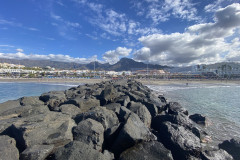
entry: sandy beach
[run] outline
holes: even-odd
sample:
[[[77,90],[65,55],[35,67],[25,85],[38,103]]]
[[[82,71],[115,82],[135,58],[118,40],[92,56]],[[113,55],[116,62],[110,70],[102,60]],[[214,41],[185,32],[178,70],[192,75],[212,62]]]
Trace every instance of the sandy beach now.
[[[218,85],[225,84],[240,84],[240,80],[205,80],[207,79],[201,80],[179,80],[173,79],[175,80],[154,79],[136,79],[136,81],[138,81],[144,84],[145,85],[162,85],[181,84],[220,84]],[[0,82],[24,82],[43,83],[83,83],[90,84],[99,83],[103,81],[108,81],[112,79],[79,79],[61,78],[52,79],[46,78],[0,78]]]

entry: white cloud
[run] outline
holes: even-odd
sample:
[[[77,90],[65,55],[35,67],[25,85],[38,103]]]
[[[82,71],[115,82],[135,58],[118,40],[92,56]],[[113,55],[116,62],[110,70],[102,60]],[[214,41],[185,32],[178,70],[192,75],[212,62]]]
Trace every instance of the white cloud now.
[[[103,54],[103,58],[106,62],[110,62],[108,63],[113,64],[119,61],[119,57],[125,57],[129,55],[131,53],[132,49],[128,49],[124,47],[119,47],[115,50],[112,50],[105,52],[104,56]]]
[[[13,48],[15,46],[9,45],[3,44],[5,45],[0,45],[0,47],[8,47]]]
[[[17,48],[19,49],[16,49],[17,52],[23,52],[23,49]]]
[[[70,27],[77,27],[75,28],[80,27],[80,24],[76,22],[72,22],[65,20],[60,16],[55,14],[54,14],[52,11],[50,15],[51,17],[52,18],[57,21],[62,23],[61,26],[63,24]],[[59,26],[55,23],[51,23],[55,26]]]
[[[70,55],[56,54],[50,54],[46,55],[36,54],[29,54],[21,53],[24,51],[21,49],[17,49],[17,53],[0,53],[0,58],[13,59],[22,59],[39,60],[48,60],[55,61],[68,62],[72,62],[84,64],[89,63],[95,61],[97,61],[97,56],[95,55],[89,58],[81,58],[77,57],[77,58],[69,56]]]
[[[233,39],[235,40],[230,42],[225,38],[229,38],[234,34],[239,36],[238,29],[240,26],[240,4],[235,3],[224,8],[218,10],[215,14],[215,23],[209,23],[193,25],[186,29],[186,32],[182,33],[162,34],[155,34],[139,38],[139,40],[143,45],[145,47],[139,50],[134,53],[134,59],[138,60],[151,62],[160,64],[171,65],[189,65],[201,63],[213,63],[222,61],[227,60],[231,60],[240,61],[240,51],[239,39]]]
[[[221,8],[222,1],[223,2],[226,0],[215,0],[214,2],[205,6],[204,9],[206,12],[215,12],[219,9]]]
[[[145,3],[147,3],[147,4],[143,4],[143,2],[138,2],[135,0],[132,1],[134,7],[137,8],[138,15],[142,16],[146,15],[146,18],[152,19],[152,20],[155,25],[161,23],[159,22],[164,22],[168,20],[172,16],[176,18],[184,19],[190,21],[199,21],[200,19],[199,15],[198,17],[197,14],[197,10],[194,6],[196,5],[192,3],[191,0],[166,0],[162,1],[154,0],[145,0]]]
[[[87,18],[88,22],[95,26],[95,27],[99,27],[101,29],[106,33],[116,36],[137,35],[146,35],[156,33],[160,33],[161,31],[162,30],[152,27],[142,27],[140,23],[128,18],[126,14],[117,12],[115,10],[106,8],[105,6],[101,4],[78,0],[72,0],[74,1],[83,6],[84,6],[88,7],[91,11],[91,12]],[[104,37],[108,37],[105,34]]]

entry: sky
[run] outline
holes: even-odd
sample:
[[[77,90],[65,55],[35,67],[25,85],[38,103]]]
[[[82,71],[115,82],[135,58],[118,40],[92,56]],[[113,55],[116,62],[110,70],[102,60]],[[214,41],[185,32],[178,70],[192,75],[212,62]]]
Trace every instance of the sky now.
[[[135,60],[147,63],[174,66],[186,66],[200,64],[207,64],[230,61],[233,62],[240,62],[240,0],[0,0],[0,58],[25,59],[36,59],[68,62],[87,63],[94,61],[113,64],[123,57],[131,58]]]

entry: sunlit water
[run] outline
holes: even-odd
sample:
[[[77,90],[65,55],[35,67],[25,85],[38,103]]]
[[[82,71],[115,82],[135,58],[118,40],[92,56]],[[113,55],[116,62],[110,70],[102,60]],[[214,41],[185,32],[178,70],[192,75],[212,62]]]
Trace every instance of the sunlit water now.
[[[10,83],[6,82],[0,82],[0,103],[8,100],[12,100],[20,98],[26,96],[39,96],[43,93],[51,91],[56,91],[65,90],[78,85],[76,84],[71,84],[61,83],[63,84],[58,83],[54,84],[55,83],[18,83],[14,82]]]
[[[148,87],[154,90],[164,94],[168,101],[174,101],[178,102],[190,112],[190,114],[199,113],[208,117],[212,124],[206,128],[208,132],[212,137],[212,138],[215,143],[220,142],[227,139],[234,138],[240,138],[240,85],[234,84],[227,84],[223,85],[219,84],[213,85],[215,84],[190,84],[186,85],[167,85],[159,86],[149,85]]]

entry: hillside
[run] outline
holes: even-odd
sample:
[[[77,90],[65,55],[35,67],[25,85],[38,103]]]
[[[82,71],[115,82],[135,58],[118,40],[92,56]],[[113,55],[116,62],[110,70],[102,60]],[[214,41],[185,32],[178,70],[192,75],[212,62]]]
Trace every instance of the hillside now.
[[[0,58],[0,63],[4,63],[19,64],[24,65],[27,67],[33,67],[37,66],[38,67],[43,67],[41,68],[48,66],[58,69],[88,69],[93,70],[94,68],[94,62],[93,62],[86,64],[72,63],[68,62],[64,62],[45,60],[33,60],[25,59],[21,60],[13,59],[6,59]],[[137,69],[145,69],[147,68],[147,64],[141,62],[137,62],[131,59],[127,58],[123,58],[115,64],[112,65],[108,63],[104,63],[104,64],[97,62],[95,62],[95,69],[98,70],[104,70],[123,71],[129,71]],[[155,65],[149,64],[148,67],[150,69],[159,69],[170,68],[167,66]]]

